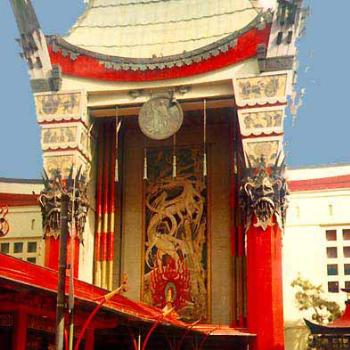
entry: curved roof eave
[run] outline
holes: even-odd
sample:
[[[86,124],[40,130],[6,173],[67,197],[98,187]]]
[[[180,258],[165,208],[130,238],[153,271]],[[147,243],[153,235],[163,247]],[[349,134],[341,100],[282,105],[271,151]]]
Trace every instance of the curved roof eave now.
[[[130,70],[135,71],[139,70],[143,71],[147,70],[162,69],[185,66],[200,62],[209,58],[214,57],[226,52],[237,45],[237,40],[239,37],[253,29],[263,30],[267,24],[272,23],[272,17],[271,12],[261,12],[255,19],[243,28],[230,34],[224,38],[210,44],[194,50],[180,54],[160,57],[146,58],[137,58],[116,56],[108,55],[88,50],[69,43],[60,36],[47,36],[48,44],[54,53],[60,52],[64,57],[68,57],[73,61],[82,55],[98,60],[106,69],[119,70]]]
[[[189,52],[210,44],[244,27],[256,17],[261,9],[252,4],[252,0],[124,0],[91,0],[83,13],[64,38],[70,44],[99,53],[114,56],[142,58],[147,57],[164,57],[181,54],[185,51]]]

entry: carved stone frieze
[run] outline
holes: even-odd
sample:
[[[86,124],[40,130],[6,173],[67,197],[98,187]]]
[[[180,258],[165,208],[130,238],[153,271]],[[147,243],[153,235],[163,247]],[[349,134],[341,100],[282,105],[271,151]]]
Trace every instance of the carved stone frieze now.
[[[73,176],[73,167],[68,178],[63,177],[60,168],[53,171],[49,177],[44,170],[44,189],[40,192],[39,201],[41,208],[43,223],[43,231],[45,237],[50,236],[58,237],[60,232],[61,199],[63,194],[68,194],[70,198],[68,217],[70,221],[70,230],[75,229],[76,234],[81,241],[83,241],[83,234],[89,208],[88,189],[88,184],[86,178],[81,171],[81,167],[76,176]]]
[[[44,123],[58,121],[60,122],[65,121],[78,120],[87,121],[87,107],[86,94],[82,91],[73,91],[69,92],[47,93],[34,94],[37,117],[39,124]]]
[[[41,146],[43,151],[56,151],[58,150],[63,151],[72,149],[76,149],[80,151],[90,162],[91,158],[91,153],[90,146],[91,142],[89,133],[85,125],[82,122],[78,121],[77,122],[63,123],[55,124],[43,125],[41,131]]]
[[[243,137],[254,135],[254,136],[276,134],[280,134],[283,132],[284,110],[284,106],[280,106],[276,107],[252,108],[244,109],[240,109],[238,112],[241,134]]]
[[[288,72],[280,72],[282,73],[268,74],[263,73],[257,76],[243,77],[238,77],[233,80],[236,102],[239,107],[247,106],[262,105],[268,104],[283,103],[287,103],[287,95],[289,95],[288,91],[290,76]]]
[[[261,137],[243,139],[243,146],[246,160],[246,164],[249,164],[253,167],[258,167],[263,156],[267,166],[273,166],[275,163],[278,156],[283,153],[283,135],[279,136]]]
[[[288,191],[287,184],[284,173],[285,169],[284,161],[282,165],[278,165],[279,157],[278,157],[274,166],[268,167],[264,158],[262,157],[258,166],[254,167],[248,166],[245,172],[245,176],[242,181],[240,192],[241,198],[241,205],[245,219],[245,228],[247,232],[251,226],[260,227],[265,231],[268,227],[272,226],[276,223],[282,230],[284,226],[287,206],[287,199]]]

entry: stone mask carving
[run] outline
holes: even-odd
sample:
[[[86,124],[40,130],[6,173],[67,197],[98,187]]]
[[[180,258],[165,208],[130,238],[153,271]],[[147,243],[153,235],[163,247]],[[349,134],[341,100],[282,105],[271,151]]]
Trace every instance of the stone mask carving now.
[[[75,178],[72,177],[73,169],[72,169],[67,179],[63,179],[60,169],[57,169],[52,172],[50,179],[44,170],[44,177],[43,175],[44,185],[44,189],[40,192],[39,201],[41,208],[43,224],[44,237],[51,236],[57,238],[60,233],[60,225],[61,203],[62,194],[68,194],[70,198],[68,213],[68,217],[70,220],[70,232],[72,228],[72,218],[74,219],[75,231],[80,241],[83,241],[83,235],[89,207],[88,195],[87,194],[88,185],[85,176],[83,176],[80,169]]]
[[[245,216],[246,232],[250,228],[254,215],[256,219],[254,227],[260,227],[265,231],[270,226],[274,226],[273,217],[275,217],[277,223],[280,228],[284,227],[285,218],[287,206],[287,202],[286,197],[288,193],[287,184],[286,180],[284,176],[285,168],[284,162],[278,167],[279,156],[275,165],[270,167],[265,166],[267,165],[263,156],[255,169],[249,165],[246,169],[246,173],[242,183],[240,191],[241,197],[241,204]]]

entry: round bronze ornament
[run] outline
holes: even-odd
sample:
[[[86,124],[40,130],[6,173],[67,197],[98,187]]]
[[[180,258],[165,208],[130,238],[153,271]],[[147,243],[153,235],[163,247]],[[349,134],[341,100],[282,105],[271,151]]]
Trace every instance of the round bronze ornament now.
[[[138,120],[141,131],[148,137],[152,139],[159,140],[166,139],[175,134],[180,128],[183,122],[183,110],[178,102],[166,97],[154,97],[145,103],[142,107],[140,111]]]

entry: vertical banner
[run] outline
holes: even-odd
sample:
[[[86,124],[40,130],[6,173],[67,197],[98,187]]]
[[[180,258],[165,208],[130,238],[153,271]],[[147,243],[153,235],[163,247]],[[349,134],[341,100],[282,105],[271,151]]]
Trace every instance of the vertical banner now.
[[[173,149],[148,149],[148,181],[145,187],[145,233],[144,254],[143,301],[160,308],[164,308],[167,302],[171,302],[179,316],[183,319],[189,321],[208,319],[208,265],[207,204],[207,188],[203,176],[203,150],[185,147],[176,149],[177,163],[177,175],[173,178]]]

